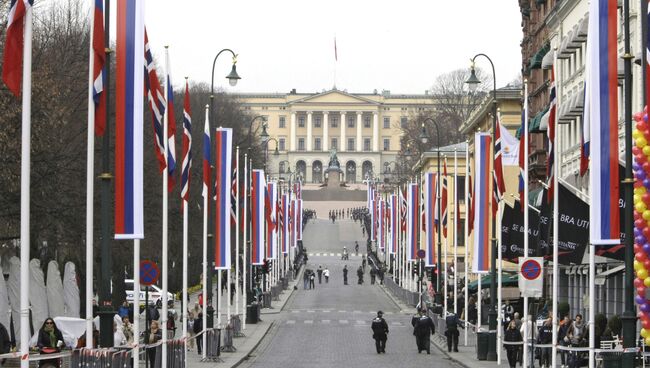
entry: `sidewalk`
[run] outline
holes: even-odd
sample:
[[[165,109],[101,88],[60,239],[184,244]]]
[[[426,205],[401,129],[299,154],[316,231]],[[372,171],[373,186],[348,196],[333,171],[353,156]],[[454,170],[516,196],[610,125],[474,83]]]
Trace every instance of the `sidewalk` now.
[[[438,349],[445,356],[459,365],[468,368],[491,368],[498,367],[497,362],[483,361],[477,360],[476,355],[476,346],[464,346],[464,330],[460,330],[458,352],[449,353],[447,350],[447,345],[446,338],[444,335],[444,331],[440,331],[436,325],[437,329],[435,335],[431,339],[432,345]],[[392,301],[399,306],[401,314],[415,314],[415,308],[408,305],[394,296],[382,283],[381,287]],[[502,365],[507,367],[507,359],[504,350],[502,357]],[[468,334],[468,339],[472,338],[473,334]]]
[[[289,282],[289,287],[280,294],[279,301],[272,302],[273,309],[261,309],[261,321],[256,324],[246,324],[246,328],[242,331],[246,336],[233,339],[233,345],[237,351],[231,352],[222,351],[220,357],[221,361],[218,362],[219,367],[232,368],[236,367],[246,361],[253,350],[257,347],[279,317],[279,314],[293,293],[294,287],[300,279],[300,274],[295,280]],[[201,362],[201,356],[195,351],[187,351],[187,367],[204,367],[215,362],[211,361]],[[223,322],[226,318],[222,316]]]

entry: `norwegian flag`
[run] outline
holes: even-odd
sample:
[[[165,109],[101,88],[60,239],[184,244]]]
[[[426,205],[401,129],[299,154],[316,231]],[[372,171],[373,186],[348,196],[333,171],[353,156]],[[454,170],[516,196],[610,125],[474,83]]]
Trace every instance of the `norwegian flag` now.
[[[549,188],[547,192],[548,203],[552,203],[553,199],[554,183],[554,164],[555,148],[553,145],[555,141],[556,117],[556,103],[557,105],[556,90],[554,76],[554,65],[551,69],[550,84],[550,107],[548,129],[549,151],[547,163],[547,170],[548,184]]]
[[[183,121],[183,127],[182,158],[181,187],[181,198],[185,201],[189,201],[190,171],[192,162],[191,145],[192,141],[191,136],[191,114],[190,103],[189,86],[186,79],[186,86],[184,102]]]
[[[166,93],[167,99],[167,136],[168,144],[167,148],[168,178],[168,191],[171,192],[175,184],[175,179],[174,177],[176,165],[175,136],[176,132],[176,123],[174,110],[173,91],[170,68],[169,55],[167,51],[166,55],[167,65]]]
[[[163,128],[162,124],[166,106],[166,101],[158,78],[149,44],[147,32],[145,28],[145,92],[149,105],[152,118],[152,126],[154,133],[154,150],[159,163],[159,172],[162,173],[166,167],[164,152]]]
[[[497,115],[495,130],[495,148],[494,146],[495,154],[494,173],[496,186],[495,190],[498,194],[499,199],[505,191],[505,185],[503,176],[502,153],[501,128],[499,120],[499,116]]]
[[[296,195],[296,199],[302,199],[301,187],[301,183],[300,181],[296,181],[298,182],[294,183],[294,192]]]
[[[237,218],[237,212],[238,178],[238,157],[236,157],[235,164],[232,172],[231,189],[231,224],[236,226]]]
[[[33,6],[33,0],[11,0],[7,22],[6,35],[6,40],[4,49],[2,79],[9,89],[16,97],[20,96],[20,90],[22,77],[24,39],[24,19],[28,9]]]
[[[442,223],[443,235],[447,238],[447,228],[448,208],[447,204],[448,200],[447,179],[447,163],[445,158],[443,173],[442,184],[442,193],[441,197],[442,207],[441,212],[442,210]]]
[[[498,211],[498,204],[500,201],[502,197],[498,187],[498,180],[497,175],[495,171],[493,171],[493,183],[492,187],[493,187],[492,193],[493,191],[492,202],[492,214],[493,218],[496,218],[496,215]]]
[[[204,126],[203,143],[203,184],[202,197],[209,197],[210,180],[211,164],[211,143],[209,125],[209,118],[208,111],[206,108],[206,114]]]
[[[407,206],[407,201],[402,190],[401,189],[399,190],[400,204],[401,229],[404,233],[406,231],[406,227],[407,223],[406,224]]]
[[[474,223],[474,205],[473,201],[474,189],[472,181],[471,166],[472,165],[468,165],[468,196],[467,200],[468,216],[468,234],[472,232]]]
[[[106,96],[103,92],[104,90],[105,76],[103,72],[105,65],[106,54],[104,40],[105,35],[103,19],[104,18],[103,5],[103,0],[95,0],[93,19],[92,42],[92,47],[93,51],[91,55],[93,66],[93,98],[95,106],[95,135],[102,136],[105,130],[106,116]]]

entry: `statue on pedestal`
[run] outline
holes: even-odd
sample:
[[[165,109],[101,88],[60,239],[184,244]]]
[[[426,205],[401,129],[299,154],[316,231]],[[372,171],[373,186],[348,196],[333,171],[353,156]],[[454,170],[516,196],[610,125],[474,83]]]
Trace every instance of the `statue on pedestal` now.
[[[328,170],[331,169],[336,169],[340,170],[340,163],[337,157],[336,150],[335,148],[332,148],[330,152],[330,160],[328,166]]]

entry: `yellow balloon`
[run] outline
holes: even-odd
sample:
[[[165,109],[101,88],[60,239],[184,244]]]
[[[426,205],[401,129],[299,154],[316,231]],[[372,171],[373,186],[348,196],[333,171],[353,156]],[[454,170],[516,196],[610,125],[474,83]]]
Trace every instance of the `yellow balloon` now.
[[[644,187],[637,187],[639,188],[634,188],[634,193],[637,194],[641,195],[646,193],[646,188]]]
[[[642,201],[642,199],[641,195],[635,194],[633,196],[633,203],[637,203],[641,201]]]
[[[647,208],[645,203],[641,201],[635,201],[635,205],[634,206],[636,211],[640,213],[644,213],[644,210],[645,212]]]
[[[643,282],[646,287],[650,287],[650,278],[645,278],[647,279],[643,280]]]
[[[650,346],[650,337],[646,338],[645,337],[645,342],[646,346]]]
[[[648,271],[644,268],[637,270],[637,277],[644,280],[648,277]]]
[[[642,151],[644,155],[649,156],[650,154],[650,146],[647,146],[642,148]]]
[[[635,140],[637,147],[642,148],[646,146],[647,144],[647,139],[646,141],[645,137],[640,137],[636,139]]]
[[[650,219],[650,210],[645,210],[643,213],[642,217],[647,221],[649,221]]]
[[[646,337],[650,336],[650,331],[649,331],[644,328],[642,328],[640,332],[640,335],[645,338],[648,338]]]
[[[635,140],[641,137],[642,135],[643,134],[639,131],[635,129],[633,132],[632,136]]]
[[[637,271],[643,266],[643,264],[635,259],[633,265],[634,270]]]

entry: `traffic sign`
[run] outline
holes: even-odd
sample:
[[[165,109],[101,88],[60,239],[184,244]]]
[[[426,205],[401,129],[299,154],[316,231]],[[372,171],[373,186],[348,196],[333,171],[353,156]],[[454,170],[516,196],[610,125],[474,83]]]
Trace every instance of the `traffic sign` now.
[[[140,283],[147,286],[152,285],[156,283],[159,277],[160,273],[159,269],[156,263],[152,261],[146,260],[140,261]]]
[[[426,254],[426,251],[423,249],[419,249],[417,252],[417,256],[420,260],[421,259],[425,258]]]
[[[527,280],[534,280],[538,278],[541,274],[542,268],[540,264],[537,260],[533,259],[529,259],[522,263],[520,268],[522,276]]]

